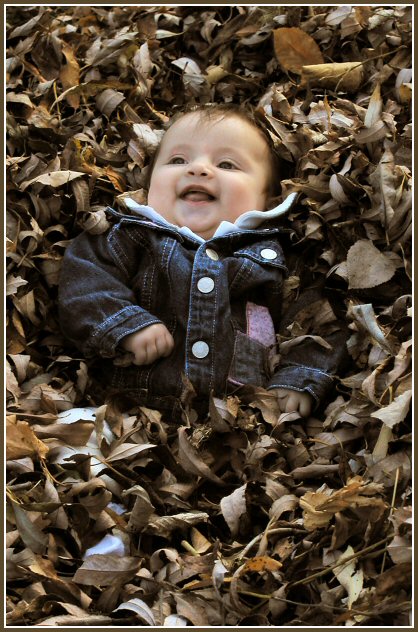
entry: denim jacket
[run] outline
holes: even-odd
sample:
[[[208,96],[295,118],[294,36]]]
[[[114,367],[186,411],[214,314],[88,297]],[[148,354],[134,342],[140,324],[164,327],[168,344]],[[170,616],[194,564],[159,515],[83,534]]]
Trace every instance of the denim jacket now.
[[[207,399],[210,392],[219,397],[238,390],[241,385],[254,385],[269,389],[280,387],[309,392],[319,402],[332,384],[345,346],[345,335],[337,325],[322,345],[312,335],[290,349],[275,366],[276,353],[275,345],[282,321],[282,286],[287,270],[280,239],[281,230],[271,221],[289,209],[294,200],[293,194],[273,211],[244,213],[234,225],[223,222],[212,238],[207,242],[190,231],[169,224],[148,207],[126,201],[133,214],[123,214],[107,209],[116,221],[107,233],[96,235],[84,233],[75,238],[66,251],[62,268],[59,291],[60,322],[65,335],[88,357],[108,358],[110,386],[115,390],[132,396],[138,404],[159,409],[173,409],[184,391],[185,377],[190,381],[198,397]],[[150,366],[120,366],[111,360],[122,354],[120,343],[125,336],[155,323],[164,323],[174,338],[175,346],[169,357],[160,358]]]

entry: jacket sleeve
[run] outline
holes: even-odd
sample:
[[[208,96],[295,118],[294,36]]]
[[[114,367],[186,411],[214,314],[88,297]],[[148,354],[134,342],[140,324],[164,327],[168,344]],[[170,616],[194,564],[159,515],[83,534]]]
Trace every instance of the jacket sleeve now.
[[[280,326],[278,355],[279,359],[267,388],[270,389],[282,387],[298,391],[308,391],[314,398],[318,406],[334,383],[339,371],[347,361],[348,355],[346,344],[348,333],[346,324],[337,318],[329,302],[319,290],[307,290],[299,298],[284,314]]]
[[[87,357],[92,356],[112,357],[116,355],[116,348],[121,339],[129,334],[161,321],[138,305],[134,292],[129,286],[129,280],[141,254],[137,245],[115,225],[108,234],[94,235],[83,233],[74,239],[66,251],[61,269],[58,300],[60,324],[64,335],[76,345]],[[114,233],[118,233],[117,240]]]

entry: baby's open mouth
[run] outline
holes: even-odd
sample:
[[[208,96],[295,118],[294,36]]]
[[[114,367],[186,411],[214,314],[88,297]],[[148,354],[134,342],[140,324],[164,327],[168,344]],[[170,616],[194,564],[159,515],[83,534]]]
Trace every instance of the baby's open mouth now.
[[[185,200],[195,202],[206,202],[211,201],[215,199],[215,197],[206,191],[200,190],[189,189],[182,193],[180,197]]]

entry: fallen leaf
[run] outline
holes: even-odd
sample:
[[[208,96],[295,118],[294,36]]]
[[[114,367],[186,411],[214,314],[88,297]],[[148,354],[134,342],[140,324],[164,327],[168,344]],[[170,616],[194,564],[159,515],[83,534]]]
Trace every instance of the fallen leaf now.
[[[362,83],[364,76],[364,70],[362,62],[326,63],[319,63],[313,64],[303,64],[301,70],[301,85],[304,86],[327,88],[341,92],[356,92]]]
[[[26,190],[27,188],[35,183],[46,185],[54,187],[58,187],[62,186],[75,179],[81,177],[85,175],[85,173],[76,171],[62,170],[63,171],[58,171],[42,174],[30,180],[24,182],[21,186],[22,191]]]
[[[409,411],[412,397],[412,390],[408,390],[400,395],[396,396],[393,401],[387,406],[383,407],[378,410],[371,413],[371,416],[380,419],[384,424],[390,428],[392,428],[398,423],[404,420]]]
[[[17,459],[28,456],[36,456],[43,459],[48,453],[49,449],[47,445],[38,439],[28,423],[23,421],[17,421],[16,417],[12,415],[7,417],[6,455],[6,459]]]
[[[239,530],[240,520],[243,514],[245,514],[247,509],[245,495],[246,489],[246,485],[243,486],[238,488],[231,494],[222,498],[220,502],[220,506],[222,514],[230,529],[233,536],[236,536]]]
[[[269,571],[271,572],[279,570],[282,566],[282,563],[268,556],[258,556],[250,559],[245,562],[238,570],[238,575],[242,575],[248,572],[254,572],[261,573],[265,571]]]
[[[179,457],[182,465],[186,471],[203,477],[223,486],[224,483],[218,476],[217,477],[200,457],[197,451],[188,440],[187,435],[187,427],[181,427],[178,429],[179,447]]]
[[[80,67],[73,49],[70,44],[63,42],[62,51],[66,59],[66,64],[61,67],[60,74],[60,79],[62,83],[64,91],[67,91],[68,89],[79,85],[80,77]],[[66,98],[69,104],[76,109],[79,107],[80,99],[78,93],[69,93]]]
[[[48,536],[36,523],[36,518],[41,515],[23,510],[16,502],[13,506],[13,510],[17,528],[24,543],[30,550],[41,555],[45,553],[46,548],[48,541]]]
[[[113,554],[100,555],[96,554],[87,557],[83,563],[77,570],[74,576],[74,581],[82,585],[103,586],[109,586],[117,582],[126,582],[130,580],[135,576],[141,565],[141,559],[137,557],[131,557],[127,556],[123,557]]]
[[[145,530],[148,533],[152,533],[157,534],[163,537],[169,537],[174,530],[185,530],[193,526],[202,522],[206,522],[208,518],[208,514],[205,512],[187,512],[169,516],[156,516],[149,520]]]
[[[133,598],[129,600],[122,603],[116,608],[112,611],[115,612],[122,610],[127,610],[135,613],[138,618],[143,622],[148,625],[154,627],[156,624],[153,612],[146,603],[142,600],[138,598]]]
[[[349,288],[361,289],[375,287],[390,280],[396,272],[396,267],[391,259],[386,256],[370,241],[364,240],[358,240],[349,250],[347,256],[347,264],[349,284]]]
[[[332,572],[348,593],[348,608],[351,609],[352,605],[358,598],[363,588],[363,571],[360,569],[356,570],[356,559],[344,563],[346,559],[354,555],[354,551],[352,547],[348,546],[344,553],[337,557],[335,561],[338,565]]]
[[[303,66],[314,63],[318,64],[322,64],[324,60],[320,49],[314,39],[308,34],[299,28],[295,27],[287,28],[284,27],[273,30],[274,42],[274,50],[280,64],[285,70],[289,70],[301,75]]]

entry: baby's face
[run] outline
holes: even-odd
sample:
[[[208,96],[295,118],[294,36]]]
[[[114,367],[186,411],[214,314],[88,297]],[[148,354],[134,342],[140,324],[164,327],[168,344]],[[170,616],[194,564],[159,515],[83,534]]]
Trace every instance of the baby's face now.
[[[147,203],[169,222],[179,226],[186,226],[205,239],[210,239],[223,219],[234,222],[242,213],[251,210],[266,210],[268,184],[271,174],[268,145],[259,132],[243,119],[233,116],[208,121],[197,113],[189,113],[173,124],[165,134],[152,173]]]

